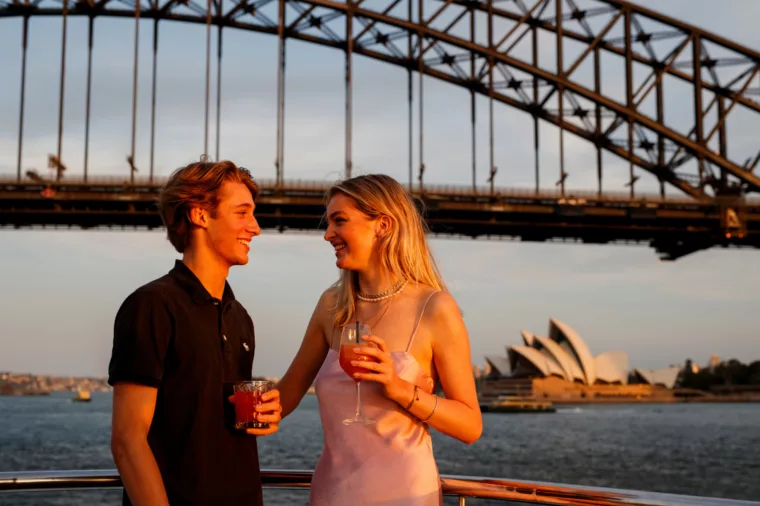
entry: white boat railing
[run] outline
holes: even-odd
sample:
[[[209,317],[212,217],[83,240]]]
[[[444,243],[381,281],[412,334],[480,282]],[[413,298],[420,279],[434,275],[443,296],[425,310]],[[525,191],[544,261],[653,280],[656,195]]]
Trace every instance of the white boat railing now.
[[[607,488],[576,486],[551,483],[497,479],[482,477],[442,475],[441,480],[444,495],[458,498],[460,506],[465,506],[468,498],[477,498],[503,501],[509,503],[522,503],[548,505],[585,506],[760,506],[760,502]],[[112,469],[94,470],[0,472],[0,493],[108,489],[115,489],[123,487],[118,472]],[[311,482],[312,470],[286,470],[266,469],[261,471],[264,489],[309,489]]]

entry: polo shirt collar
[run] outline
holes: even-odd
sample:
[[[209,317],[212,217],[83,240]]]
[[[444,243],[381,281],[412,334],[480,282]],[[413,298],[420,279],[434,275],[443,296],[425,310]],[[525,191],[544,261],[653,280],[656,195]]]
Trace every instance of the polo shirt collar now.
[[[180,260],[175,260],[174,268],[169,273],[177,280],[180,285],[191,297],[194,302],[199,303],[219,301],[209,293],[194,273]],[[222,298],[222,302],[225,304],[235,300],[234,294],[228,282],[225,280],[225,286]]]

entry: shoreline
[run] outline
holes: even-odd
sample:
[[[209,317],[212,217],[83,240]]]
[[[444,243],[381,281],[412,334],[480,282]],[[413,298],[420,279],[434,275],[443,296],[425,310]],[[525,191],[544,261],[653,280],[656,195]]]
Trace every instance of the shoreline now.
[[[548,398],[542,399],[556,405],[579,405],[602,404],[682,404],[705,403],[760,403],[760,396],[704,396],[687,398],[685,397],[664,398],[652,397],[639,399],[631,398],[612,398],[608,399],[598,398],[593,399],[573,398]]]

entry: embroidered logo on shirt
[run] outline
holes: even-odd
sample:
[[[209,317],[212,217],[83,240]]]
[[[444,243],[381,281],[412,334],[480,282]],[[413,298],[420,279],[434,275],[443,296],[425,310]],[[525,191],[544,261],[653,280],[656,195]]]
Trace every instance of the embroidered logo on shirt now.
[[[248,347],[247,343],[242,343],[245,350],[248,351],[249,351],[249,345]]]

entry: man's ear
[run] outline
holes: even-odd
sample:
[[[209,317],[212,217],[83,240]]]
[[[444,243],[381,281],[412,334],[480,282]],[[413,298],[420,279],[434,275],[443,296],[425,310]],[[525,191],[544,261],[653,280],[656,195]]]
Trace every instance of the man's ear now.
[[[190,209],[188,214],[190,221],[195,225],[199,227],[204,229],[208,227],[209,216],[207,211],[201,207],[194,207]]]

